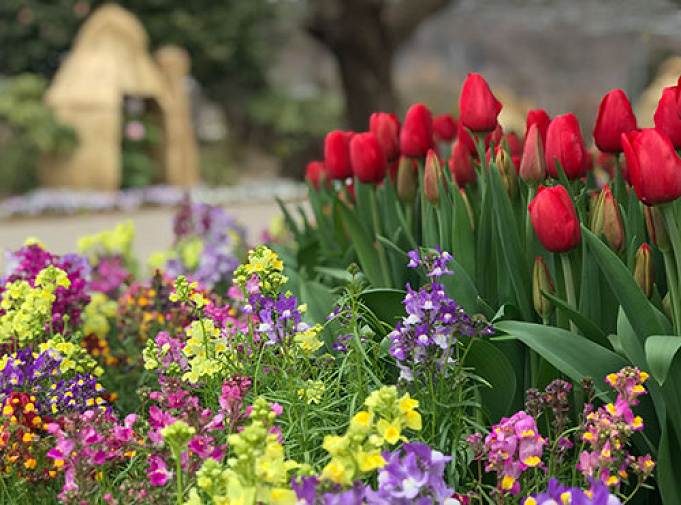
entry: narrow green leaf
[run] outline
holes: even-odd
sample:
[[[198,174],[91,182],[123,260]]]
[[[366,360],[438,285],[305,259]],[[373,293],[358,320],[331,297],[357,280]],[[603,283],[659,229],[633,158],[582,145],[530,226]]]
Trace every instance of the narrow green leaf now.
[[[471,278],[476,278],[475,238],[470,219],[467,207],[461,194],[454,187],[453,194],[453,202],[452,243],[452,249],[451,253],[456,260],[466,271]]]
[[[359,220],[358,216],[354,214],[352,210],[343,205],[340,205],[340,211],[349,230],[362,269],[371,283],[376,286],[383,286],[384,282],[377,250],[373,246],[374,240],[373,236],[367,231]]]

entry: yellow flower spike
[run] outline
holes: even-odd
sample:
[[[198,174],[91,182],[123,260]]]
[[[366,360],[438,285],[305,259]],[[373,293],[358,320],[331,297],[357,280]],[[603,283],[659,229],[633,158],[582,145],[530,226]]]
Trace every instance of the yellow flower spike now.
[[[418,408],[419,404],[418,400],[412,399],[407,392],[399,401],[399,408],[401,413],[407,413],[414,410],[414,409]]]
[[[349,484],[349,480],[347,471],[343,463],[333,458],[324,468],[322,471],[321,478],[328,480],[340,485]]]
[[[355,457],[360,471],[365,472],[370,472],[379,468],[381,468],[387,463],[381,455],[379,451],[372,451],[368,453],[363,451],[358,451]]]
[[[351,424],[355,424],[368,429],[371,425],[373,417],[369,412],[365,411],[359,411],[351,420]]]
[[[400,428],[385,420],[381,419],[377,424],[377,429],[379,433],[383,438],[387,442],[391,445],[395,444],[400,440],[401,432]]]
[[[348,440],[344,437],[331,435],[327,435],[324,439],[322,447],[331,455],[335,455],[346,449],[348,445]]]
[[[420,413],[414,410],[407,412],[406,416],[407,420],[407,427],[413,430],[418,431],[422,429],[422,418]]]

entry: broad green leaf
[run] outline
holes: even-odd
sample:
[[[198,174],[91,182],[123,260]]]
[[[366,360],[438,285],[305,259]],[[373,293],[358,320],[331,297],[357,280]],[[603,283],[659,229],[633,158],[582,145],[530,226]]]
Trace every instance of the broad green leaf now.
[[[582,224],[581,229],[583,238],[599,265],[605,277],[632,325],[640,341],[644,342],[646,336],[665,333],[658,320],[650,303],[634,280],[632,274],[614,253],[599,239]]]
[[[454,271],[454,275],[447,275],[440,277],[440,281],[445,287],[445,292],[470,315],[477,314],[480,310],[478,302],[478,292],[475,285],[464,268],[454,259],[449,263],[449,268]]]
[[[627,361],[615,353],[581,336],[562,329],[531,323],[516,321],[503,321],[494,325],[495,329],[521,341],[534,350],[559,370],[575,381],[579,381],[585,377],[591,377],[594,381],[596,390],[607,395],[612,395],[612,390],[606,387],[604,379],[609,373],[619,370],[628,365]]]
[[[394,327],[397,322],[407,315],[403,301],[406,295],[406,291],[393,289],[371,289],[365,291],[360,295],[360,299],[368,309],[374,313],[376,317]]]
[[[670,367],[677,353],[681,347],[681,336],[661,335],[648,336],[645,344],[646,358],[653,378],[662,386],[666,381]]]
[[[544,293],[544,296],[550,300],[556,305],[557,309],[563,311],[569,319],[573,321],[585,337],[594,342],[608,349],[610,346],[607,336],[598,326],[578,311],[569,306],[565,301],[555,296],[548,293]]]
[[[475,339],[471,344],[464,365],[473,368],[474,373],[486,380],[491,387],[484,387],[480,389],[483,407],[488,411],[492,423],[498,422],[501,418],[510,414],[510,410],[516,393],[517,384],[515,370],[507,358],[493,343],[480,339]]]
[[[679,422],[679,419],[667,421],[664,423],[657,456],[657,481],[663,501],[664,505],[676,505],[681,503],[681,480],[678,472],[681,467],[681,445],[669,425],[675,422]]]
[[[454,187],[453,192],[453,212],[452,235],[452,249],[451,253],[456,260],[466,271],[471,278],[476,278],[475,238],[468,210],[461,194]]]

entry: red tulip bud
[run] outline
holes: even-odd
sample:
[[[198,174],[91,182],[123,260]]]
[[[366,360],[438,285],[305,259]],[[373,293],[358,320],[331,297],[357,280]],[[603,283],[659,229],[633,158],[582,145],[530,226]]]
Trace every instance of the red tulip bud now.
[[[552,187],[540,186],[535,197],[528,207],[532,225],[539,240],[547,250],[558,253],[566,252],[577,247],[581,239],[580,224],[574,206],[566,189],[562,185]]]
[[[333,131],[327,134],[325,141],[325,146],[324,150],[327,173],[329,179],[339,179],[343,180],[352,176],[352,168],[350,158],[349,145],[350,139],[354,136],[352,132]]]
[[[658,248],[662,253],[670,251],[671,246],[666,229],[662,212],[658,207],[652,206],[644,206],[644,212],[647,230],[650,242]]]
[[[678,87],[667,87],[664,90],[654,115],[654,120],[656,129],[668,137],[676,149],[681,149],[681,118],[678,113],[677,108],[676,96],[678,92]]]
[[[526,123],[526,138],[531,126],[534,124],[536,124],[542,140],[542,145],[545,146],[546,144],[546,136],[547,130],[551,120],[546,112],[543,109],[529,110],[528,113]]]
[[[624,244],[624,231],[617,205],[608,184],[601,190],[592,213],[591,226],[592,232],[598,236],[604,234],[610,245],[616,252],[620,252]]]
[[[397,179],[397,195],[400,200],[405,203],[413,203],[415,199],[417,191],[417,172],[418,168],[415,161],[402,155],[399,160]]]
[[[476,174],[471,153],[465,143],[460,137],[454,143],[451,156],[449,160],[449,167],[455,182],[459,187],[464,187],[465,185],[474,183],[476,179]]]
[[[543,182],[546,177],[546,164],[544,151],[540,132],[536,124],[532,124],[527,133],[520,165],[519,176],[527,185],[535,185]]]
[[[451,114],[444,114],[433,118],[434,141],[438,142],[443,141],[452,141],[456,138],[458,130],[458,124]]]
[[[669,138],[655,129],[644,129],[639,132],[633,132],[622,135],[622,139],[629,177],[639,199],[646,205],[653,205],[672,201],[681,196],[681,160],[677,155]]]
[[[554,178],[558,177],[556,158],[560,164],[568,179],[573,180],[582,177],[587,171],[589,167],[589,157],[584,145],[578,122],[574,114],[570,113],[553,118],[548,128],[545,149],[547,174]]]
[[[494,130],[497,124],[497,118],[503,106],[493,95],[487,83],[481,75],[477,74],[468,74],[463,86],[460,98],[459,119],[463,126],[474,132],[488,133]]]
[[[319,190],[322,179],[325,177],[325,167],[323,162],[319,161],[311,161],[306,168],[306,173],[305,178],[312,186],[315,190]]]
[[[651,248],[644,242],[639,248],[636,254],[634,265],[634,278],[636,282],[649,299],[652,295],[654,280],[654,273]]]
[[[428,151],[425,164],[424,185],[424,190],[426,198],[431,204],[435,205],[439,204],[440,197],[439,182],[442,177],[442,172],[438,155],[432,149]]]
[[[377,183],[381,181],[385,178],[387,167],[385,155],[378,140],[374,134],[370,132],[355,134],[350,143],[350,156],[354,174],[360,182],[367,183]]]
[[[396,115],[391,113],[382,113],[373,113],[370,117],[370,130],[377,138],[385,154],[386,160],[395,160],[399,155],[399,134],[400,126],[399,121]]]
[[[548,269],[542,257],[536,257],[533,269],[532,289],[533,303],[535,310],[542,319],[548,318],[552,313],[554,309],[554,305],[552,301],[543,296],[542,293],[547,293],[555,296],[555,288]]]
[[[423,158],[431,147],[433,147],[433,129],[431,111],[422,104],[416,104],[411,107],[407,113],[399,138],[400,150],[403,155],[414,158]]]
[[[595,126],[593,134],[596,145],[601,151],[616,153],[622,152],[621,134],[637,130],[636,118],[632,110],[631,104],[623,91],[619,89],[615,89],[604,96],[600,104]]]

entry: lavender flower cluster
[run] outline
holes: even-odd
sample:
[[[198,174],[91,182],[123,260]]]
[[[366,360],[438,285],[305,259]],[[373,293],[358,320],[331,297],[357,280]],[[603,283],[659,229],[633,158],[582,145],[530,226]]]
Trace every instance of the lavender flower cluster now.
[[[422,256],[416,250],[409,252],[410,261],[408,267],[415,268],[422,266],[426,268],[427,276],[434,280],[415,291],[407,283],[407,295],[404,300],[407,316],[400,321],[388,338],[392,341],[390,352],[398,361],[402,379],[410,381],[414,379],[417,365],[422,365],[427,369],[445,372],[446,367],[453,362],[452,356],[457,336],[472,337],[476,335],[493,335],[492,327],[471,317],[455,301],[448,297],[443,284],[433,281],[443,275],[450,275],[454,273],[446,267],[452,259],[451,255],[436,248],[436,253],[427,253]]]

